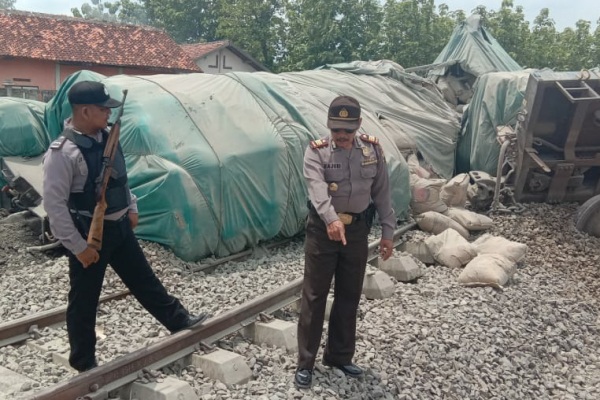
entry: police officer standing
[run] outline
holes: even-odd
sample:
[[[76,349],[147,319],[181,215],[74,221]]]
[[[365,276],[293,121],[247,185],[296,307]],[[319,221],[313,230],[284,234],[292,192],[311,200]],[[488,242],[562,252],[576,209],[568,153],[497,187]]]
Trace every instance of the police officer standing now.
[[[323,357],[324,365],[338,368],[348,376],[359,377],[363,374],[362,369],[351,362],[355,351],[356,319],[368,254],[368,235],[371,222],[367,216],[370,202],[374,202],[382,227],[381,256],[385,261],[392,254],[395,217],[392,207],[387,167],[382,149],[375,137],[357,133],[362,121],[360,105],[356,99],[348,96],[341,96],[334,99],[329,108],[327,125],[331,132],[330,138],[312,141],[306,151],[304,158],[304,174],[307,184],[310,201],[310,209],[306,228],[304,281],[298,330],[299,357],[295,378],[296,387],[310,388],[315,360],[321,339],[327,298],[332,280],[335,276],[334,300],[329,321],[329,334]]]
[[[121,106],[121,102],[111,98],[102,82],[82,81],[73,85],[67,94],[73,113],[72,118],[66,121],[62,135],[52,143],[44,157],[43,170],[43,200],[53,234],[69,251],[69,267],[70,289],[68,296],[67,327],[71,351],[69,361],[71,366],[81,372],[98,366],[95,356],[96,336],[95,332],[96,312],[107,263],[112,267],[139,302],[170,331],[174,332],[191,327],[204,321],[208,316],[205,312],[196,316],[190,315],[178,299],[170,295],[151,269],[133,232],[138,220],[136,197],[129,191],[124,157],[120,145],[113,161],[113,169],[106,193],[107,208],[105,216],[102,249],[97,251],[86,242],[96,201],[96,180],[100,174],[104,148],[109,135],[106,130],[111,109]]]

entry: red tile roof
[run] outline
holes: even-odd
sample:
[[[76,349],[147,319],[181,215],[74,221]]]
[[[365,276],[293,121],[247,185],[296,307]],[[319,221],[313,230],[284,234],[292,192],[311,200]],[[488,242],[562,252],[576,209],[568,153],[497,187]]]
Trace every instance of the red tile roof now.
[[[230,45],[230,40],[223,40],[221,41],[209,42],[205,43],[187,44],[182,44],[181,47],[191,58],[195,60],[204,56],[216,50]]]
[[[66,62],[73,62],[126,67],[151,68],[163,71],[186,72],[202,72],[195,63],[167,33],[161,30],[146,26],[129,25],[29,12],[0,10],[0,56],[28,58]]]

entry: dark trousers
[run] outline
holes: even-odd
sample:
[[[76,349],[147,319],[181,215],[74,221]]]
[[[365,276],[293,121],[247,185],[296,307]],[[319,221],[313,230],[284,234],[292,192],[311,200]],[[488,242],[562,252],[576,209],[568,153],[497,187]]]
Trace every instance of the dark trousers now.
[[[177,299],[169,294],[151,269],[133,232],[128,217],[118,222],[105,222],[102,248],[99,261],[85,269],[75,256],[71,254],[69,260],[70,291],[68,296],[67,319],[67,327],[71,351],[69,361],[71,366],[80,371],[91,367],[95,361],[95,349],[96,339],[95,328],[97,307],[107,264],[111,266],[138,301],[161,323],[171,331],[181,329],[187,320],[188,312]]]
[[[313,369],[322,334],[327,297],[332,280],[335,276],[334,300],[329,320],[329,334],[323,357],[329,363],[337,365],[349,365],[355,353],[356,324],[357,310],[360,299],[368,254],[368,235],[369,229],[364,218],[350,225],[346,225],[345,234],[347,242],[345,246],[340,242],[329,240],[325,224],[315,213],[310,212],[307,224],[305,246],[305,265],[300,317],[298,325],[299,369]]]

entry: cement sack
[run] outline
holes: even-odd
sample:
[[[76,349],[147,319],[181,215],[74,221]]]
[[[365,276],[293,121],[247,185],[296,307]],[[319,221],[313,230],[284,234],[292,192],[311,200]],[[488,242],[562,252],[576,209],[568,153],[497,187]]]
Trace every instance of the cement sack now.
[[[487,216],[470,211],[465,209],[459,208],[449,207],[447,211],[444,215],[449,217],[458,223],[465,228],[470,231],[478,231],[490,229],[493,225],[493,220]]]
[[[440,196],[441,200],[449,207],[465,207],[467,200],[467,192],[470,181],[469,175],[465,173],[456,176],[449,180],[442,188]]]
[[[497,254],[480,254],[470,261],[460,274],[457,281],[464,286],[489,286],[502,289],[512,277],[516,269],[516,264],[504,256]]]
[[[421,166],[417,156],[415,153],[408,155],[407,160],[408,168],[409,166],[409,171],[411,175],[413,174],[418,176],[418,177],[427,179],[431,177],[431,173],[425,168]]]
[[[399,250],[409,254],[425,264],[434,264],[435,260],[429,249],[426,244],[424,239],[413,240],[404,242],[400,245]]]
[[[438,213],[445,213],[448,207],[440,198],[440,192],[442,187],[445,183],[445,180],[441,179],[425,179],[411,173],[410,179],[411,193],[411,200],[410,204],[413,214],[416,215],[430,211],[434,211]]]
[[[525,257],[527,250],[527,245],[520,243],[511,241],[502,237],[493,236],[489,234],[485,234],[473,242],[473,244],[477,249],[479,255],[486,254],[498,254],[505,257],[514,263],[517,263]]]
[[[476,248],[457,232],[453,229],[448,229],[439,234],[428,238],[424,240],[429,250],[437,262],[448,267],[455,268],[461,267],[477,256],[477,252]]]
[[[469,238],[469,232],[463,227],[455,221],[448,217],[439,213],[430,211],[418,215],[414,217],[420,229],[428,233],[438,234],[450,228],[456,231],[465,238]]]

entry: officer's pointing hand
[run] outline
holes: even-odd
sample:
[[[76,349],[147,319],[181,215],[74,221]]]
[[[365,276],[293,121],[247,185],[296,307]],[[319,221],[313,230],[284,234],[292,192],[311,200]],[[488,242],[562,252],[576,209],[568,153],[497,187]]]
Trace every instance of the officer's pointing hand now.
[[[335,241],[341,241],[343,245],[346,245],[345,230],[345,226],[339,219],[330,223],[327,227],[327,231],[329,239]]]
[[[85,250],[80,253],[76,255],[77,259],[81,262],[84,268],[86,268],[95,263],[99,261],[99,253],[93,248],[88,246]]]

